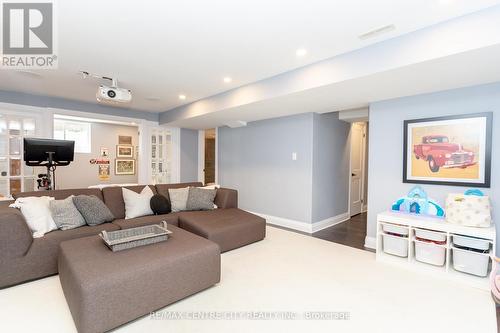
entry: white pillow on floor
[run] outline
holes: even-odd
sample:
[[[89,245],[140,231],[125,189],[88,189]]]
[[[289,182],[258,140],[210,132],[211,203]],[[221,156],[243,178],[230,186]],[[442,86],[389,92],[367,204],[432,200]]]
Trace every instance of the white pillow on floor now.
[[[149,186],[145,186],[141,193],[137,193],[134,191],[124,188],[122,188],[123,197],[125,204],[125,219],[127,219],[149,215],[153,215],[154,214],[151,208],[150,203],[151,198],[154,194]]]
[[[12,208],[19,208],[33,234],[33,238],[43,237],[44,234],[57,229],[57,226],[52,217],[50,209],[50,201],[54,200],[54,197],[43,196],[39,197],[25,197],[17,198],[13,204],[8,206]]]

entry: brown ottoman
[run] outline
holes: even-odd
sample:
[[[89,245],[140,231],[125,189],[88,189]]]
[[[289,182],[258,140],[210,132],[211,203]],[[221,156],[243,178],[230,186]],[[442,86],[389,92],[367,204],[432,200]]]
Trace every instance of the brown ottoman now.
[[[172,233],[167,241],[116,252],[109,250],[98,236],[87,237],[63,242],[61,244],[58,264],[60,281],[75,324],[80,333],[90,333],[107,331],[209,287],[220,281],[220,249],[215,243],[173,226],[168,226]]]
[[[264,239],[266,230],[266,223],[265,219],[237,208],[231,208],[229,209],[217,209],[210,211],[201,211],[183,212],[179,213],[179,227],[215,242],[220,246],[222,253]]]

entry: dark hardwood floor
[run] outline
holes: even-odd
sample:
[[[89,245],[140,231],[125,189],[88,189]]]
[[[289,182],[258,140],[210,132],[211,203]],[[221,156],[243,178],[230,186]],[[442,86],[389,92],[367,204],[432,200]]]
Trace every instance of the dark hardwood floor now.
[[[352,247],[364,250],[371,250],[364,247],[366,234],[367,218],[367,213],[362,213],[351,217],[350,220],[344,222],[322,230],[312,234],[312,236],[318,238],[330,241]]]

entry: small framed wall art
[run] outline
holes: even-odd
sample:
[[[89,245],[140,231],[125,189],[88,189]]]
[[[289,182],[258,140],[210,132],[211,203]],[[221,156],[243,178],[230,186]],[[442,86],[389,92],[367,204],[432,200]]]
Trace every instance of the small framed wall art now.
[[[135,173],[135,160],[125,159],[116,159],[115,162],[115,175],[134,175]]]
[[[131,158],[135,157],[133,155],[134,149],[132,145],[117,145],[116,148],[116,157],[119,158]]]
[[[118,138],[118,143],[121,145],[132,145],[132,136],[127,136],[119,135]]]

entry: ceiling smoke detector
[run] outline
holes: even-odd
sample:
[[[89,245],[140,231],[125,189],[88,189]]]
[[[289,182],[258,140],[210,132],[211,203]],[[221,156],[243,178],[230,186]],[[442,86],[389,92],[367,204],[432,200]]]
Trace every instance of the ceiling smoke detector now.
[[[394,24],[390,24],[392,25],[388,25],[369,31],[358,36],[360,40],[365,40],[367,39],[376,37],[389,32],[395,30],[396,28]]]

